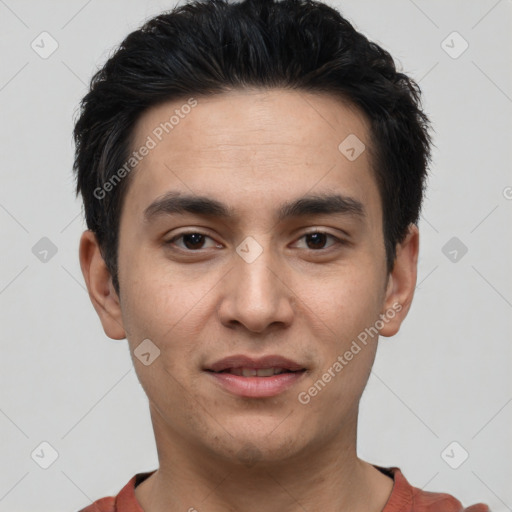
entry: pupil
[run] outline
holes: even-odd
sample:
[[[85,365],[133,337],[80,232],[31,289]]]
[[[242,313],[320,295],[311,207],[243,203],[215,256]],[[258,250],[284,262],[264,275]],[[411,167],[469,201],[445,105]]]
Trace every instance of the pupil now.
[[[306,235],[310,238],[308,239],[313,242],[313,244],[309,244],[307,245],[311,247],[309,248],[322,248],[317,246],[323,246],[325,243],[325,239],[326,235],[322,233],[314,233],[312,234]],[[313,245],[313,247],[310,246]]]
[[[201,246],[204,239],[203,235],[198,233],[193,233],[191,234],[186,234],[183,239],[185,244],[188,248],[198,248],[197,245]]]

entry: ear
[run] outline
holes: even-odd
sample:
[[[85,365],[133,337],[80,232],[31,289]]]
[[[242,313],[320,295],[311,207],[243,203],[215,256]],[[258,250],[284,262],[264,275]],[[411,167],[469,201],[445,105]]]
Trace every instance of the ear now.
[[[106,335],[113,339],[120,340],[126,338],[126,334],[123,324],[119,298],[113,287],[111,277],[100,251],[99,245],[95,235],[91,230],[87,230],[82,235],[80,240],[79,255],[81,268],[87,287],[90,299],[99,317]]]
[[[380,335],[388,337],[395,335],[399,329],[408,312],[413,299],[417,278],[417,265],[419,249],[419,231],[416,225],[410,224],[407,236],[401,244],[397,244],[396,256],[393,269],[388,278],[387,285],[381,318],[383,318],[384,327],[380,331]]]

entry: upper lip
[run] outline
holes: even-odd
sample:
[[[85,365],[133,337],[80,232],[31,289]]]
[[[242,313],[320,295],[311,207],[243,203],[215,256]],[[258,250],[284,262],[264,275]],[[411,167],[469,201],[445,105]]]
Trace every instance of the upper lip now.
[[[257,369],[276,368],[280,368],[292,371],[305,370],[304,366],[294,361],[278,355],[270,355],[258,358],[254,358],[243,355],[232,355],[217,361],[205,368],[207,370],[218,372],[234,368],[252,368]]]

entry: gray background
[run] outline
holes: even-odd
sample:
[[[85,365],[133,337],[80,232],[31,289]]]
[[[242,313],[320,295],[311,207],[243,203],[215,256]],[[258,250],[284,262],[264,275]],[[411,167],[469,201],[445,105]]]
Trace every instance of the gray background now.
[[[430,491],[450,492],[466,505],[484,500],[496,511],[512,510],[512,386],[511,382],[512,244],[510,225],[512,214],[511,136],[512,130],[512,1],[331,1],[365,34],[389,50],[405,71],[421,83],[425,107],[436,128],[434,158],[422,220],[418,287],[411,312],[398,336],[382,339],[374,370],[362,399],[358,448],[361,458],[385,466],[399,466],[412,484]],[[0,382],[0,511],[74,511],[101,497],[117,493],[133,474],[158,467],[146,398],[133,370],[126,342],[107,339],[86,293],[78,261],[78,240],[84,227],[79,200],[74,200],[72,116],[93,72],[122,38],[153,14],[173,6],[174,2],[74,0],[65,2],[0,0],[0,151],[1,173],[0,206],[1,237],[0,304],[2,343]],[[45,30],[58,44],[57,51],[43,59],[39,53],[51,50],[52,39],[39,35]],[[51,462],[51,450],[40,442],[48,442],[59,456],[47,470],[39,465]],[[41,253],[48,245],[47,236],[58,252]],[[464,457],[464,449],[470,457],[456,469]]]

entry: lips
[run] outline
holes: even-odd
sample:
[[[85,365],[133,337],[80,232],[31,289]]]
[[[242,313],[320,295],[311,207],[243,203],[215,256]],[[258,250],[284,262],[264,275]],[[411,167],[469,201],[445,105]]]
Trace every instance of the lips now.
[[[204,369],[217,385],[232,394],[247,398],[259,398],[272,397],[278,395],[297,383],[306,374],[306,368],[302,365],[284,357],[273,355],[255,359],[241,355],[226,357],[214,363]]]
[[[305,370],[304,366],[292,360],[276,355],[271,355],[256,359],[241,355],[236,355],[227,357],[216,362],[206,368],[207,371],[212,371],[218,373],[223,372],[227,372],[248,377],[257,375],[261,377],[265,377],[285,372],[293,372]],[[273,370],[274,373],[266,375],[261,372]]]
[[[242,368],[230,368],[217,373],[228,373],[244,377],[270,377],[274,375],[277,375],[291,371],[283,368],[272,367],[268,368],[250,368],[244,367]]]

